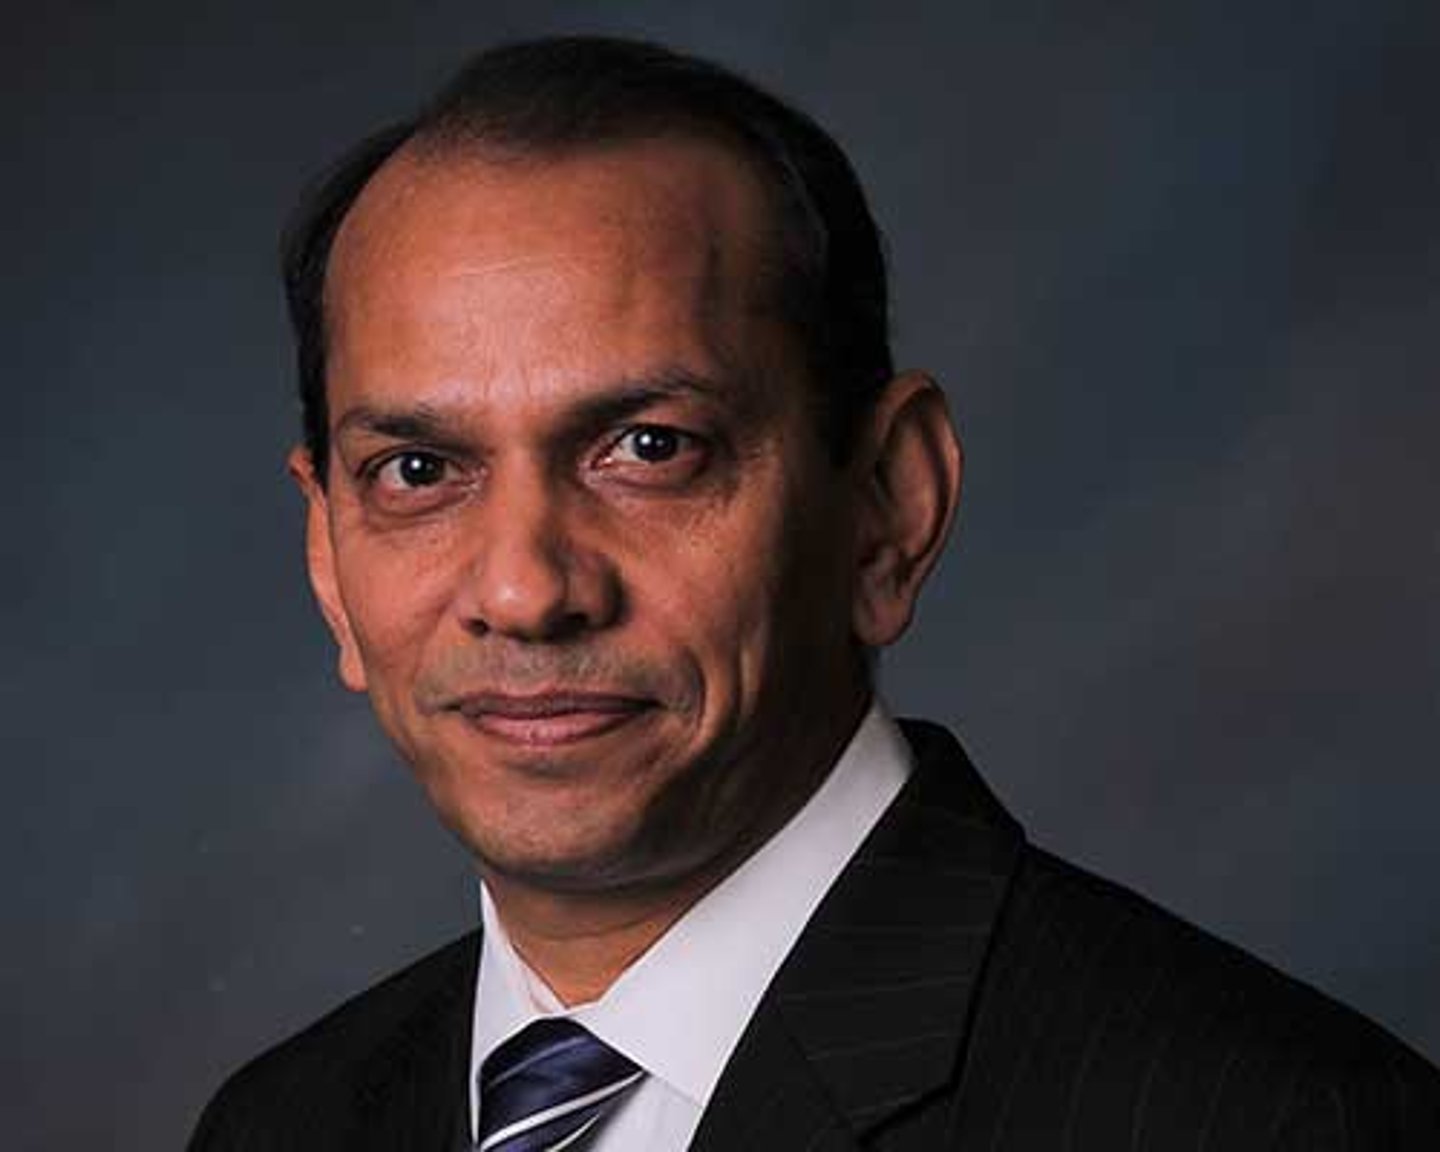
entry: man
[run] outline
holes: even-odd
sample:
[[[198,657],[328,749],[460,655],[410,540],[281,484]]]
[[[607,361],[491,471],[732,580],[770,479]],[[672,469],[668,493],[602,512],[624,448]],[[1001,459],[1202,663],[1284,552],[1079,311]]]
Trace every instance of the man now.
[[[892,723],[872,690],[873,654],[901,636],[946,537],[960,494],[961,454],[940,390],[929,378],[891,369],[880,245],[857,181],[836,145],[811,121],[720,69],[640,44],[582,38],[517,45],[480,56],[418,118],[367,141],[321,185],[288,242],[287,280],[299,344],[306,439],[289,464],[308,501],[308,563],[347,686],[366,693],[442,818],[474,854],[483,883],[482,929],[371,990],[236,1074],[203,1115],[193,1149],[933,1149],[1433,1149],[1440,1146],[1440,1075],[1377,1027],[1122,891],[1029,847],[942,729]]]

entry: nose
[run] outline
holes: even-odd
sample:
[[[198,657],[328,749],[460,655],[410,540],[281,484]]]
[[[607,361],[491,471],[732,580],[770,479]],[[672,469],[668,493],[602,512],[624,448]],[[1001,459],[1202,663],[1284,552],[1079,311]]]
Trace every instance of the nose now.
[[[501,476],[497,468],[488,479],[473,532],[469,568],[457,604],[468,630],[532,642],[557,642],[611,623],[618,613],[620,600],[617,576],[599,543],[599,534],[582,520],[585,511],[553,482],[535,470]]]

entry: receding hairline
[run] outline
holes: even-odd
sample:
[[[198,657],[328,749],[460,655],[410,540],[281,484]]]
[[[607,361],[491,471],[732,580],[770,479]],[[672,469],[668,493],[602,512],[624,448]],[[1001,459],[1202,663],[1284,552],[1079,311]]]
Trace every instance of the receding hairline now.
[[[471,170],[526,176],[593,160],[616,160],[652,149],[669,147],[720,160],[750,188],[759,211],[751,240],[758,295],[780,314],[786,313],[786,294],[800,256],[791,237],[781,191],[761,160],[730,133],[707,130],[707,125],[686,123],[649,133],[618,133],[599,140],[567,140],[559,143],[497,142],[481,135],[415,131],[379,165],[356,194],[337,227],[327,255],[321,299],[327,329],[334,272],[356,240],[365,245],[383,232],[383,218],[368,219],[387,195],[403,197],[432,173]]]
[[[779,248],[790,247],[789,209],[783,173],[738,132],[685,115],[650,125],[632,125],[592,138],[566,138],[539,142],[502,131],[492,134],[486,125],[421,124],[378,166],[356,196],[337,231],[337,237],[377,179],[396,166],[412,166],[419,172],[431,167],[472,166],[497,170],[534,171],[597,159],[621,157],[632,152],[670,145],[723,157],[761,193],[772,244]],[[797,253],[790,252],[780,259],[793,259]]]
[[[596,160],[623,158],[628,154],[669,147],[723,158],[762,193],[779,232],[785,206],[775,168],[736,134],[698,122],[680,121],[652,131],[613,133],[600,138],[536,142],[521,139],[495,138],[481,134],[438,133],[423,126],[404,139],[372,172],[354,197],[342,221],[341,227],[375,184],[386,175],[407,168],[420,172],[438,169],[471,167],[499,171],[533,172]]]

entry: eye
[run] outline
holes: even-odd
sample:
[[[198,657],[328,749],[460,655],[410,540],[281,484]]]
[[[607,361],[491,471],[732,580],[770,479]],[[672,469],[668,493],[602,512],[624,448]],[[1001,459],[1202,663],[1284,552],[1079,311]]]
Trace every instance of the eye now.
[[[660,425],[639,425],[629,430],[616,441],[607,457],[612,463],[637,462],[649,464],[663,464],[672,460],[694,441],[692,437],[676,429]]]
[[[447,476],[447,463],[443,458],[433,453],[413,450],[396,454],[381,462],[374,472],[374,479],[383,485],[393,488],[414,489],[429,487],[442,483]]]
[[[672,426],[660,424],[637,424],[624,429],[605,449],[597,464],[601,470],[626,486],[653,489],[680,489],[699,479],[709,465],[714,446],[708,439]]]
[[[377,512],[398,515],[409,515],[433,512],[462,497],[468,489],[469,479],[466,469],[447,454],[419,448],[397,449],[379,456],[362,468],[359,477],[362,497],[368,507]]]

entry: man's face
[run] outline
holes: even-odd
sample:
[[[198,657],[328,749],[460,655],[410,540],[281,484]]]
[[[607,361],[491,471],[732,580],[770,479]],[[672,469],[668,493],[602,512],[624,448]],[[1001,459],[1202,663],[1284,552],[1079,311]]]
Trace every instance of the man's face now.
[[[368,186],[336,239],[327,287],[328,392],[333,450],[324,492],[295,460],[311,499],[311,574],[339,643],[345,683],[369,692],[382,724],[415,769],[437,810],[490,870],[511,878],[571,891],[679,881],[744,850],[798,805],[853,729],[866,699],[866,675],[852,631],[855,480],[826,460],[799,344],[775,309],[771,218],[761,185],[726,151],[698,142],[658,141],[556,159],[491,164],[475,158],[395,159]]]

